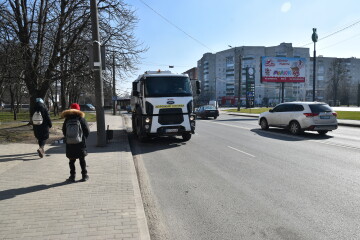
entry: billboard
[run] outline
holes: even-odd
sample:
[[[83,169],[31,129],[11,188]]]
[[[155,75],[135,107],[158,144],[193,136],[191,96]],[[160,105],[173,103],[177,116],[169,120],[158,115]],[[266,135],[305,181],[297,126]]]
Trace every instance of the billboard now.
[[[262,57],[261,62],[261,81],[264,82],[305,82],[306,74],[306,58],[298,58],[276,57]]]

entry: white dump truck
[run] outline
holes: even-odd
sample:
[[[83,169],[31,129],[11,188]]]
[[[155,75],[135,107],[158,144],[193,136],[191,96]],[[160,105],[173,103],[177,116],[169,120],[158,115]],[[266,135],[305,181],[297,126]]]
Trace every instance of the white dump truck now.
[[[191,81],[187,74],[175,74],[168,71],[148,71],[141,75],[133,82],[131,98],[132,122],[133,133],[138,137],[139,141],[144,141],[152,137],[161,136],[182,136],[184,141],[188,141],[195,130],[195,115],[193,112],[193,95]],[[196,81],[197,94],[200,94],[200,83]]]

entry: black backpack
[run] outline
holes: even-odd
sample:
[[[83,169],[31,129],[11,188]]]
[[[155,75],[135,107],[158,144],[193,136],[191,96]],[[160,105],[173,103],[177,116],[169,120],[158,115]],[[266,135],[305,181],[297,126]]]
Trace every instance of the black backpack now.
[[[77,144],[82,142],[83,133],[80,121],[77,119],[68,119],[66,123],[66,134],[65,139],[67,144]]]

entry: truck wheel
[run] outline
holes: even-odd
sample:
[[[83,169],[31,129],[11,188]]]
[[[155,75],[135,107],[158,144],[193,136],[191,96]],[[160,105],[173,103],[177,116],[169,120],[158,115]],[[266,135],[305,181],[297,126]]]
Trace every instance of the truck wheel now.
[[[143,130],[141,119],[141,111],[139,108],[136,110],[135,121],[136,127],[135,129],[137,137],[140,142],[146,142],[148,138],[147,137]]]
[[[186,133],[188,132],[182,134],[183,141],[184,140],[185,141],[189,141],[191,138],[191,133]]]
[[[136,118],[136,115],[134,114],[132,114],[132,133],[136,135],[136,120],[135,122]]]

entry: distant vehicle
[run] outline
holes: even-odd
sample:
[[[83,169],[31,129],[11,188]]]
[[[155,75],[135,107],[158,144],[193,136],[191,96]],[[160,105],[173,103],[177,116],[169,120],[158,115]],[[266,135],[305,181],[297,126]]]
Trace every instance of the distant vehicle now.
[[[80,104],[80,110],[83,111],[94,111],[96,110],[94,106],[91,104]]]
[[[19,110],[27,111],[30,110],[30,105],[28,104],[19,104]],[[0,109],[7,110],[11,110],[11,104],[3,104],[3,105]],[[16,109],[17,105],[17,104],[15,104],[14,106]]]
[[[211,105],[204,105],[206,106],[202,106],[196,109],[195,112],[196,116],[202,118],[206,118],[213,117],[215,119],[219,116],[219,112],[217,108],[215,106]]]
[[[267,112],[261,113],[259,117],[258,122],[262,129],[266,130],[270,127],[277,127],[289,129],[292,134],[296,135],[300,134],[305,131],[317,131],[319,134],[324,135],[329,131],[334,130],[338,128],[337,115],[328,104],[321,102],[286,102],[288,103],[283,103],[276,106],[272,109]]]
[[[126,108],[126,110],[129,114],[132,110],[131,109],[131,105],[127,105]]]
[[[217,102],[215,100],[211,100],[211,102],[210,100],[208,105],[212,105],[216,107],[218,107]]]

